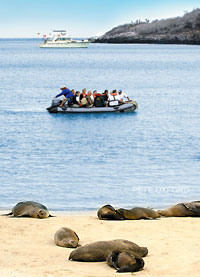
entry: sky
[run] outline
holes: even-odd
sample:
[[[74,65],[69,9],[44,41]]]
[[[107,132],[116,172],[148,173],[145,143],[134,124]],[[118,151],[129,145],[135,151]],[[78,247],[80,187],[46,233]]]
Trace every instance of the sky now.
[[[66,29],[68,34],[75,38],[82,37],[88,38],[86,37],[98,36],[121,24],[128,23],[132,21],[149,19],[151,21],[157,19],[161,19],[179,16],[183,16],[185,12],[189,12],[196,8],[200,8],[200,0],[0,0],[0,38],[31,38],[38,37],[37,32],[41,36],[50,32],[54,29]]]

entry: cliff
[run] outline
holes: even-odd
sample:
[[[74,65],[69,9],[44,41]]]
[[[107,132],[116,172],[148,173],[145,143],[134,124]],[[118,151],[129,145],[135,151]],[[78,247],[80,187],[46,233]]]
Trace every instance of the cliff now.
[[[135,21],[136,23],[125,24],[114,28],[103,35],[95,39],[94,42],[103,43],[155,43],[186,44],[200,44],[200,9],[196,9],[191,12],[187,13],[183,17],[178,17],[152,21],[150,24],[147,19],[146,22]]]

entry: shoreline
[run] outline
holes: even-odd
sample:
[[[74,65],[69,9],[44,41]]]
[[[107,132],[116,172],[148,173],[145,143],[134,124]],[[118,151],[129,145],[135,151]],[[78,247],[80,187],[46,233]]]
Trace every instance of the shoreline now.
[[[82,216],[97,216],[97,210],[95,209],[96,210],[88,211],[69,211],[55,210],[57,211],[53,210],[49,210],[50,214],[54,217],[63,216],[77,216],[75,217]],[[12,209],[8,210],[3,209],[2,211],[0,208],[0,216],[6,214],[10,213]]]
[[[144,258],[145,264],[143,271],[133,273],[136,276],[148,276],[152,277],[159,276],[199,276],[200,265],[199,240],[199,218],[184,217],[182,218],[161,218],[154,220],[136,220],[114,221],[99,220],[96,215],[96,211],[88,214],[82,213],[74,213],[69,214],[56,212],[56,217],[44,219],[0,217],[1,252],[0,257],[0,270],[1,276],[8,277],[22,277],[45,276],[52,277],[56,276],[63,277],[67,275],[88,277],[95,276],[101,276],[106,277],[113,276],[117,276],[115,269],[111,268],[104,262],[93,262],[93,263],[69,261],[68,258],[70,253],[73,249],[60,247],[56,246],[53,238],[56,231],[62,227],[67,227],[73,229],[79,236],[81,245],[101,240],[126,239],[134,242],[141,246],[146,246],[150,253]],[[123,276],[132,276],[132,273],[124,273]]]

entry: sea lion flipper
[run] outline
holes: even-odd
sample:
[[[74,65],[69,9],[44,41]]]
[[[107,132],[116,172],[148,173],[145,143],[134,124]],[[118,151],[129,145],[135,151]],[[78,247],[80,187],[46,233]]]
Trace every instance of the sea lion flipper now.
[[[118,216],[114,216],[116,215],[112,213],[114,212],[107,212],[106,214],[101,216],[101,219],[108,219],[112,220],[116,218],[118,218]],[[117,215],[118,215],[118,214],[117,213]]]
[[[149,220],[153,220],[151,219],[156,220],[158,220],[156,219],[160,217],[159,214],[158,214],[156,218],[152,217],[146,217],[142,219]]]
[[[13,215],[13,212],[11,212],[7,214],[1,214],[1,216],[6,216]]]
[[[57,217],[55,216],[54,216],[50,214],[49,213],[49,217]]]
[[[132,256],[133,260],[132,258],[131,264],[126,264],[120,267],[117,271],[118,273],[125,272],[134,272],[139,271],[144,267],[144,263],[142,259],[140,258],[134,259]]]
[[[189,204],[184,204],[185,207],[191,211],[198,214],[200,213],[200,205],[198,205],[194,203],[187,203]]]
[[[130,271],[130,266],[129,265],[125,265],[123,266],[116,271],[118,273],[126,272],[130,272],[131,270]]]
[[[14,216],[17,217],[30,217],[29,213],[25,212],[27,213],[23,213],[20,215]]]
[[[74,232],[75,236],[77,237],[78,241],[80,240],[76,232]],[[79,244],[79,246],[80,246],[80,245]]]

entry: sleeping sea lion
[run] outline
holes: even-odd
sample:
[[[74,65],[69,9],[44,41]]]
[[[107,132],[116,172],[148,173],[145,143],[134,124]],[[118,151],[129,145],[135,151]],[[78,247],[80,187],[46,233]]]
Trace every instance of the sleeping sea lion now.
[[[70,253],[69,259],[77,261],[94,262],[102,261],[106,261],[107,256],[113,251],[117,250],[120,251],[127,251],[142,257],[147,255],[148,251],[149,250],[145,247],[141,247],[134,243],[130,241],[121,239],[115,239],[117,240],[104,241],[100,241],[88,244],[80,247]]]
[[[123,216],[118,213],[112,206],[108,204],[109,205],[106,205],[100,208],[97,213],[98,218],[100,219],[117,220],[122,220],[124,219]]]
[[[23,202],[20,202],[16,204],[13,208],[11,213],[5,215],[12,215],[15,217],[27,217],[40,218],[44,218],[51,217],[47,208],[43,205],[39,203],[31,201],[27,201]]]
[[[107,264],[112,267],[114,267],[117,271],[118,272],[133,272],[141,270],[144,266],[144,260],[140,257],[132,253],[126,251],[124,252],[117,251],[113,251],[108,255],[107,260]]]
[[[122,209],[122,208],[116,211],[124,217],[124,219],[130,220],[147,219],[154,219],[160,217],[160,216],[157,212],[152,209],[148,208],[134,207],[136,208],[129,209],[131,210],[126,209]]]
[[[72,230],[70,228],[62,227],[56,232],[54,236],[54,240],[56,244],[57,245],[62,247],[71,248],[76,248],[80,246],[79,243],[79,238],[77,234]]]
[[[200,201],[192,201],[194,202],[182,203],[178,203],[178,204],[171,207],[165,210],[158,210],[158,213],[161,215],[159,216],[170,217],[188,217],[186,216],[193,217],[200,217]]]

